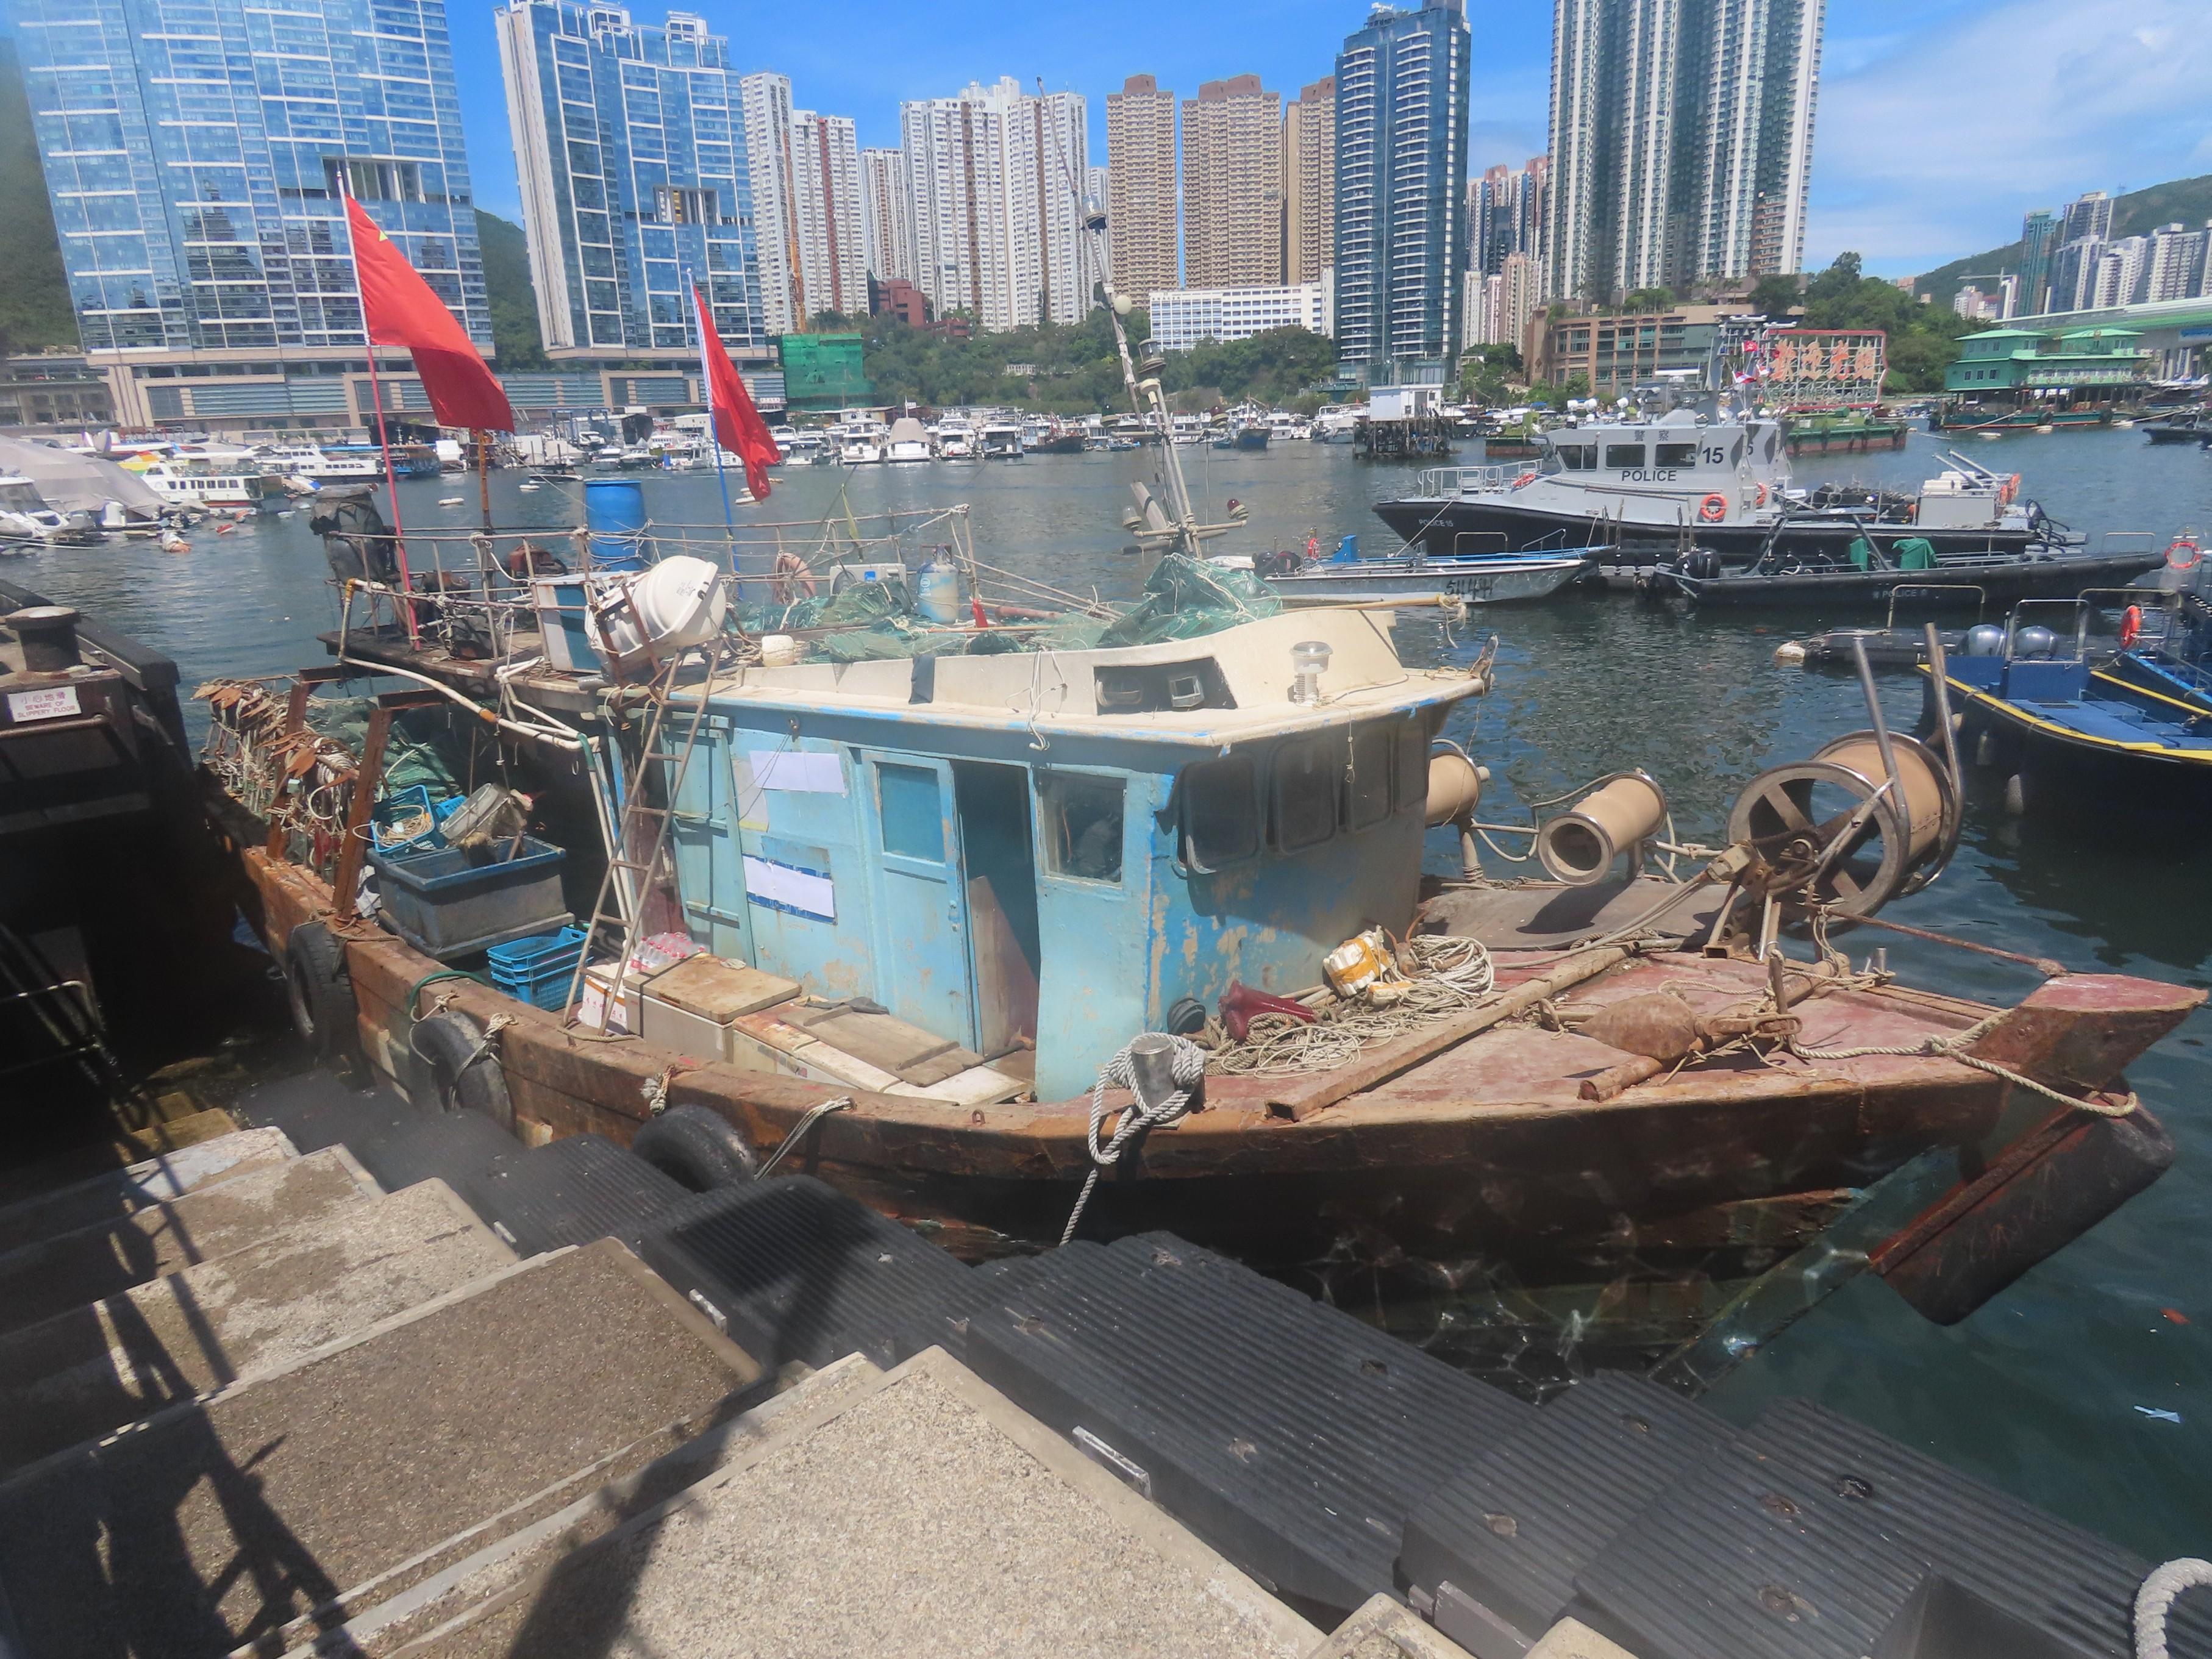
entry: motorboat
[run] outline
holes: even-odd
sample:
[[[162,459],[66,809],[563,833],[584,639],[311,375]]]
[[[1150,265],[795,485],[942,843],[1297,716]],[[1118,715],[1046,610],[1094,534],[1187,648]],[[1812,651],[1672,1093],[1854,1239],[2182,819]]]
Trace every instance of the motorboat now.
[[[1171,443],[1178,447],[1194,447],[1206,441],[1208,436],[1204,418],[1197,414],[1180,413],[1170,416],[1170,436]]]
[[[2166,563],[2168,555],[2145,538],[2119,534],[2095,550],[2078,544],[2032,544],[2014,550],[1969,550],[1939,553],[1929,538],[1908,537],[1881,542],[1863,535],[1841,547],[1807,550],[1790,536],[1792,520],[1787,516],[1771,531],[1769,546],[1747,566],[1728,566],[1704,548],[1662,558],[1643,578],[1654,593],[1678,595],[1696,605],[1881,605],[1900,595],[1917,605],[1954,608],[2073,596],[2089,589],[2124,585]]]
[[[1681,406],[1653,418],[1594,423],[1537,434],[1538,456],[1526,464],[1429,468],[1419,473],[1414,494],[1376,504],[1376,512],[1401,538],[1423,539],[1432,552],[1451,553],[1457,538],[1472,533],[1504,537],[1508,551],[1524,551],[1547,541],[1617,546],[1610,562],[1646,566],[1692,541],[1728,563],[1747,563],[1765,553],[1838,559],[1862,536],[1885,551],[1906,538],[1925,538],[1940,556],[2061,548],[2079,540],[2021,493],[2021,482],[1951,452],[1941,473],[1909,493],[1844,487],[1805,492],[1793,489],[1783,423],[1767,416],[1723,414],[1713,419]]]
[[[256,457],[271,472],[317,483],[380,481],[386,476],[380,453],[374,450],[330,450],[316,444],[265,446]]]
[[[1025,451],[1023,428],[1018,422],[999,420],[988,422],[981,428],[979,436],[982,459],[1019,459]]]
[[[159,459],[134,469],[149,486],[172,505],[192,507],[239,507],[258,511],[269,507],[283,492],[276,478],[259,471],[204,470],[185,459]]]
[[[940,427],[938,440],[938,452],[940,459],[965,461],[978,459],[978,438],[975,428],[963,423],[948,423]]]
[[[839,441],[836,452],[838,462],[846,465],[881,464],[886,459],[886,445],[874,429],[849,429]]]
[[[1312,423],[1291,411],[1277,410],[1267,416],[1267,423],[1271,439],[1276,441],[1310,441],[1313,435]]]
[[[0,476],[0,543],[46,544],[87,537],[84,528],[47,505],[32,479],[19,476]]]
[[[925,428],[918,419],[908,415],[895,421],[890,427],[884,458],[887,462],[902,464],[927,462],[933,459],[932,448]]]
[[[1309,561],[1294,551],[1274,551],[1256,556],[1215,555],[1209,562],[1228,568],[1249,570],[1286,606],[1386,604],[1392,601],[1448,599],[1472,606],[1534,601],[1548,598],[1580,579],[1601,549],[1559,549],[1538,554],[1431,556],[1417,544],[1381,556],[1363,556],[1358,550],[1356,536],[1347,535],[1333,556]]]

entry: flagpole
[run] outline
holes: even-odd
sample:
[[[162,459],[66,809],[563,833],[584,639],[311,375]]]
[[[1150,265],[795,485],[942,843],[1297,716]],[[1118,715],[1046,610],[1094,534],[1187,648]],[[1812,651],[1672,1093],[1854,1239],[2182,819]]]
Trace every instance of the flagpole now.
[[[700,343],[702,377],[701,388],[708,404],[708,422],[705,434],[712,447],[726,522],[726,537],[732,573],[737,570],[733,518],[723,458],[723,447],[715,426],[711,370],[707,353],[706,330],[711,324],[711,312],[705,302],[696,279],[687,270],[686,278],[694,293],[694,311],[701,332]]]
[[[408,632],[410,649],[420,646],[411,597],[411,580],[407,563],[401,514],[397,493],[397,478],[390,448],[386,413],[383,404],[374,342],[368,323],[366,295],[362,295],[362,305],[367,362],[378,436],[386,477],[396,560],[402,592],[398,605]],[[343,199],[351,200],[349,183],[342,161],[338,169]],[[359,267],[356,256],[356,289],[360,289]],[[349,223],[349,246],[352,231]]]

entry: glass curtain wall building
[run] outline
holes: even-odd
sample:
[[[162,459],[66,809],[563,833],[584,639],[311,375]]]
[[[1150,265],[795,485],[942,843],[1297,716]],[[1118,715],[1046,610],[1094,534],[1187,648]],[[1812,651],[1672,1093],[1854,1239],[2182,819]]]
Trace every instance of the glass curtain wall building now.
[[[1336,325],[1340,364],[1370,385],[1440,382],[1448,378],[1462,344],[1462,276],[1468,264],[1465,177],[1469,33],[1462,0],[1434,0],[1419,10],[1376,7],[1366,27],[1347,36],[1335,63],[1335,210]]]
[[[432,0],[291,0],[279,9],[234,0],[12,0],[25,82],[82,344],[96,357],[119,353],[140,366],[217,359],[214,372],[244,371],[276,356],[364,356],[365,343],[341,190],[349,186],[488,352],[491,334],[443,3]]]
[[[549,358],[614,361],[680,357],[696,349],[686,278],[695,275],[707,290],[718,331],[732,351],[766,352],[739,79],[730,69],[728,44],[696,15],[672,11],[660,27],[635,23],[626,8],[515,0],[495,15],[541,334]]]

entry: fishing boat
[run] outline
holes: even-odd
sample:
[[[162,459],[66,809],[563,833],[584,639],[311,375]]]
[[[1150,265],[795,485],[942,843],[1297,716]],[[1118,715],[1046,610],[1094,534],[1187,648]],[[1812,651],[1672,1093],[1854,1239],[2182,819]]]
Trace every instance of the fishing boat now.
[[[1644,577],[1652,592],[1703,606],[1880,605],[1905,593],[1937,606],[1980,605],[2073,596],[2088,589],[2124,585],[2165,564],[2168,556],[2143,538],[2122,534],[2094,550],[2080,546],[2033,546],[2015,551],[1959,551],[1939,555],[1929,538],[1903,537],[1883,545],[1871,537],[1859,537],[1838,551],[1800,552],[1785,515],[1771,531],[1769,545],[1749,565],[1729,568],[1711,550],[1697,549],[1657,563]]]
[[[1297,607],[1327,605],[1386,605],[1394,601],[1447,599],[1471,606],[1528,602],[1548,598],[1579,579],[1600,550],[1562,550],[1529,555],[1466,553],[1459,556],[1433,556],[1415,545],[1386,556],[1362,556],[1354,536],[1347,536],[1329,558],[1308,560],[1294,551],[1278,550],[1256,556],[1218,555],[1212,562],[1227,568],[1251,570],[1285,605]]]
[[[1939,553],[2014,553],[2065,544],[2069,534],[2022,492],[2020,481],[1952,453],[1943,471],[1913,491],[1797,492],[1792,487],[1783,426],[1778,420],[1722,412],[1711,416],[1680,406],[1656,416],[1591,424],[1539,434],[1540,459],[1526,466],[1437,467],[1421,471],[1414,494],[1377,504],[1375,510],[1398,535],[1446,554],[1462,533],[1504,534],[1511,551],[1526,551],[1549,538],[1619,547],[1609,562],[1629,567],[1650,564],[1691,538],[1728,563],[1746,563],[1770,550],[1804,558],[1840,555],[1862,536],[1883,549],[1906,538],[1926,538]]]
[[[840,567],[840,592],[870,597],[874,623],[769,649],[708,632],[640,681],[593,662],[556,672],[538,632],[560,613],[416,578],[418,646],[394,628],[339,633],[340,673],[397,667],[436,687],[384,694],[377,707],[577,779],[634,744],[623,788],[592,785],[580,810],[549,791],[507,853],[422,866],[369,847],[386,732],[355,750],[317,731],[318,680],[215,687],[210,773],[269,944],[291,971],[306,1030],[422,1100],[496,1101],[526,1134],[635,1136],[659,1100],[702,1110],[750,1158],[787,1144],[796,1164],[975,1258],[1169,1225],[1253,1261],[1286,1264],[1334,1251],[1491,1255],[1565,1273],[1627,1234],[1651,1255],[1805,1245],[1888,1170],[2003,1169],[2070,1184],[2072,1128],[2118,1121],[2069,1106],[2023,1140],[1999,1130],[2014,1073],[2100,1106],[2126,1060],[2202,1000],[2198,993],[2096,975],[2056,980],[2009,1012],[1773,951],[1790,915],[1863,922],[1934,875],[1958,830],[1952,771],[1905,737],[1857,735],[1746,788],[1723,847],[1680,850],[1689,867],[1661,874],[1664,795],[1632,771],[1599,780],[1572,809],[1526,826],[1553,879],[1505,887],[1420,874],[1428,832],[1454,827],[1472,860],[1483,773],[1437,734],[1449,710],[1488,689],[1492,664],[1409,665],[1372,612],[1339,605],[1286,612],[1201,562],[1169,555],[1137,611],[1066,636],[972,591],[929,595],[930,570]],[[1899,1249],[1933,1278],[1905,1291],[1954,1316],[2087,1223],[2004,1228],[2003,1182],[1943,1192],[1944,1176]],[[569,954],[556,984],[444,982],[434,1014],[420,996],[428,976],[484,960],[487,915],[434,927],[422,908],[510,884],[536,892],[534,923]],[[1130,1044],[1144,1036],[1176,1066],[1180,1105],[1106,1152],[1090,1092],[1126,1112]],[[451,649],[441,613],[491,607],[502,657]],[[2105,1198],[2150,1180],[2171,1150],[2133,1107],[2129,1173]],[[883,626],[901,587],[956,624]],[[361,919],[363,860],[377,869],[385,930]]]
[[[1984,624],[1969,631],[1964,652],[1947,658],[1947,689],[1959,712],[1961,748],[1975,766],[2001,780],[2010,810],[2098,823],[2152,821],[2194,830],[2212,805],[2212,610],[2196,594],[2125,590],[2020,605],[2002,625]],[[2118,635],[2105,631],[2106,619],[2118,611]]]
[[[1081,454],[1086,447],[1086,435],[1081,426],[1056,422],[1053,422],[1037,429],[1037,435],[1032,440],[1025,434],[1024,447],[1039,453],[1054,454]]]

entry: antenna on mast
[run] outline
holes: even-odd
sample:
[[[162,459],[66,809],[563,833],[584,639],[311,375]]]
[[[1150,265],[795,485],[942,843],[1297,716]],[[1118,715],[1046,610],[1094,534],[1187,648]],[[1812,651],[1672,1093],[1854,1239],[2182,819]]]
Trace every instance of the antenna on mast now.
[[[1157,422],[1158,450],[1153,472],[1175,515],[1171,523],[1160,513],[1157,497],[1146,501],[1147,511],[1128,527],[1140,543],[1153,542],[1196,558],[1201,542],[1225,533],[1235,526],[1200,524],[1175,447],[1161,380],[1165,356],[1149,338],[1140,346],[1141,356],[1133,357],[1123,319],[1135,308],[1135,298],[1114,287],[1105,204],[1089,203],[1055,125],[1053,142],[1056,158],[1085,228],[1092,240],[1108,315],[1133,410],[1145,426]],[[1047,95],[1041,76],[1036,81],[1040,100]]]

